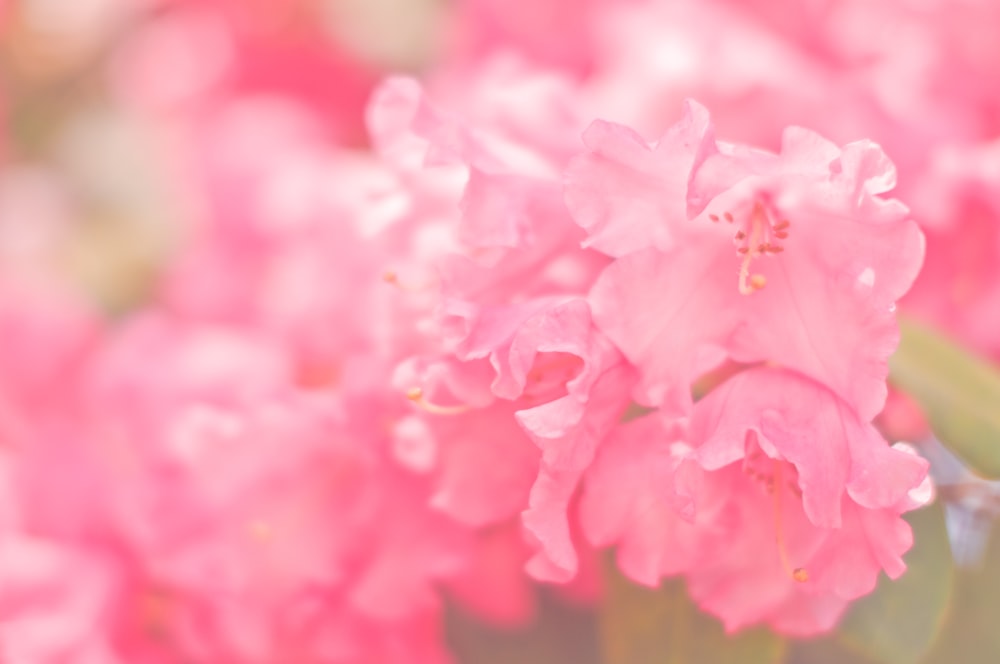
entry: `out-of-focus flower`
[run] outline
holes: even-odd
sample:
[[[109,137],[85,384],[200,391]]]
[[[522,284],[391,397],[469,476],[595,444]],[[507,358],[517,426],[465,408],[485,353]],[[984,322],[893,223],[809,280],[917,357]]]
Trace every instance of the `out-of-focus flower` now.
[[[938,151],[931,167],[924,172],[921,186],[915,196],[915,205],[928,236],[927,258],[924,267],[911,292],[902,303],[906,310],[947,332],[983,355],[1000,361],[1000,340],[995,332],[1000,326],[1000,273],[997,268],[1000,255],[1000,140],[968,147],[949,146]]]
[[[377,69],[360,60],[320,29],[319,2],[233,2],[229,0],[165,0],[159,14],[148,19],[125,43],[116,57],[120,92],[132,101],[160,112],[210,112],[214,106],[229,98],[280,97],[303,105],[323,119],[327,129],[343,143],[356,144],[362,139],[361,113],[365,99],[378,76]]]
[[[136,648],[196,658],[268,661],[282,653],[307,661],[405,661],[408,639],[425,640],[438,603],[431,581],[456,574],[463,566],[467,538],[457,524],[429,509],[426,479],[395,462],[391,433],[392,405],[376,397],[343,399],[297,388],[290,354],[262,336],[231,328],[174,322],[159,316],[147,316],[125,327],[93,358],[86,370],[86,401],[73,429],[55,432],[41,430],[19,454],[16,476],[25,504],[21,520],[26,528],[86,545],[107,566],[127,564],[135,573],[116,572],[122,585],[112,603],[120,615],[103,628],[108,636],[124,629]],[[75,459],[57,494],[46,490],[55,476],[41,472],[53,459]],[[135,617],[128,605],[156,604],[155,616]],[[18,644],[27,634],[15,630],[10,638]],[[406,637],[410,625],[424,625]],[[422,661],[438,661],[439,651]]]

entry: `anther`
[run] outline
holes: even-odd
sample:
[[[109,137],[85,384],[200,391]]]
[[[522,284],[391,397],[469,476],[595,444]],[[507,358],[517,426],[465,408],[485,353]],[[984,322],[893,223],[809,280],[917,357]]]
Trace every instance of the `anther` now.
[[[433,282],[425,284],[417,285],[410,284],[400,281],[399,276],[395,271],[389,270],[383,273],[382,279],[385,283],[393,285],[406,292],[418,293],[426,291],[433,287]]]
[[[755,202],[746,226],[735,233],[734,239],[738,245],[737,252],[742,258],[740,265],[738,286],[741,294],[748,295],[766,287],[767,281],[763,274],[751,273],[750,266],[754,258],[781,253],[785,249],[773,242],[788,237],[789,220],[783,220],[772,226],[768,212],[763,203]]]
[[[456,415],[461,414],[470,410],[469,406],[464,405],[448,406],[441,406],[430,402],[425,399],[422,389],[418,387],[412,387],[406,391],[406,398],[422,409],[429,413],[437,415]]]

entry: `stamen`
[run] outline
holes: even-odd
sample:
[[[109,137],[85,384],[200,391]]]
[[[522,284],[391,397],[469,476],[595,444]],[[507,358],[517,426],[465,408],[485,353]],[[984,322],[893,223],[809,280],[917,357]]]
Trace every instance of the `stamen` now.
[[[413,387],[406,391],[406,397],[416,405],[427,412],[436,415],[456,415],[464,413],[470,410],[470,407],[466,405],[446,406],[441,406],[430,402],[425,399],[421,388],[417,387]]]
[[[754,258],[781,253],[784,249],[776,240],[788,238],[789,220],[781,220],[777,225],[772,225],[765,203],[758,202],[754,203],[748,222],[748,228],[740,229],[733,238],[738,245],[737,252],[742,258],[739,273],[739,290],[741,294],[748,295],[764,288],[768,282],[763,274],[750,272],[750,264]],[[731,218],[732,214],[726,213],[727,217]]]
[[[783,531],[781,497],[784,487],[782,476],[783,461],[774,460],[773,501],[776,539],[779,557],[783,568],[790,578],[799,583],[803,583],[809,580],[809,575],[807,569],[800,567],[792,568],[786,547]]]

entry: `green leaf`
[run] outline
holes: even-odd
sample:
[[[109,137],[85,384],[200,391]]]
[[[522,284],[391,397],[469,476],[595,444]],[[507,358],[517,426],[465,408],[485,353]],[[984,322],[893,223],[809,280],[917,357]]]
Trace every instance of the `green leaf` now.
[[[901,339],[899,349],[890,359],[890,380],[895,386],[915,399],[922,407],[939,439],[975,472],[987,478],[1000,479],[1000,374],[986,361],[976,357],[935,331],[907,319],[900,319]]]
[[[785,642],[779,637],[763,629],[745,631],[736,636],[727,636],[719,622],[699,611],[689,598],[682,581],[670,581],[655,590],[636,585],[624,578],[610,559],[606,566],[607,592],[601,615],[602,646],[607,664],[703,664],[730,662],[745,664],[776,664],[784,659]]]
[[[1000,660],[1000,580],[1000,528],[995,522],[990,525],[990,517],[986,516],[982,526],[987,527],[992,526],[992,536],[983,558],[972,567],[958,569],[956,576],[956,586],[945,626],[930,655],[924,660],[924,664],[997,664]]]
[[[456,605],[448,604],[445,617],[447,643],[458,664],[601,664],[597,639],[597,620],[592,610],[571,605],[554,597],[552,593],[541,591],[538,595],[537,614],[530,624],[505,628],[493,626],[464,612]]]
[[[824,637],[820,638],[789,643],[789,650],[784,664],[882,664],[876,660],[873,660],[849,648],[832,637]]]
[[[861,653],[873,661],[889,664],[916,664],[930,648],[943,623],[953,587],[953,564],[944,517],[944,509],[939,503],[906,515],[914,531],[914,547],[905,557],[909,570],[897,582],[882,577],[875,593],[855,603],[841,625],[838,639],[850,649]]]

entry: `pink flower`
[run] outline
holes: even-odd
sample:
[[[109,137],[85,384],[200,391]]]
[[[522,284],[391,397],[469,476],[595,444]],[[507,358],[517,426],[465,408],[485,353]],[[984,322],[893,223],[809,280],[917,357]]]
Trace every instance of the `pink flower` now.
[[[86,403],[71,428],[35,438],[13,466],[19,492],[25,499],[22,520],[31,530],[96,550],[97,559],[112,558],[128,579],[100,636],[122,633],[129,650],[163,650],[194,659],[257,662],[294,656],[300,661],[405,661],[411,649],[419,661],[439,662],[444,657],[437,632],[438,596],[435,584],[463,572],[470,540],[464,528],[430,507],[429,482],[392,439],[393,423],[405,417],[405,402],[391,392],[338,396],[297,387],[293,354],[267,337],[242,328],[181,322],[149,313],[124,326],[87,365]],[[152,602],[154,615],[136,619],[136,607]]]
[[[602,0],[587,0],[583,2],[569,2],[565,0],[543,0],[539,2],[512,6],[495,0],[471,0],[460,5],[453,39],[459,48],[458,61],[469,60],[480,54],[498,50],[515,50],[542,65],[557,65],[575,72],[585,73],[589,68],[594,54],[594,41],[598,31],[598,9],[609,3]]]
[[[521,511],[536,553],[527,567],[536,578],[565,581],[575,576],[579,563],[571,532],[571,504],[579,477],[592,460],[596,449],[626,406],[631,375],[618,352],[595,327],[584,294],[608,259],[595,252],[579,248],[584,235],[567,213],[557,175],[570,152],[566,144],[552,139],[563,135],[566,126],[555,124],[548,137],[529,121],[534,113],[539,123],[553,121],[548,106],[535,103],[547,97],[527,95],[515,109],[506,98],[487,108],[474,94],[464,101],[470,117],[455,115],[430,103],[414,82],[396,78],[378,91],[368,114],[377,146],[399,168],[466,175],[454,233],[458,250],[440,260],[439,352],[407,363],[397,382],[427,414],[424,427],[441,463],[435,504],[464,522],[482,526],[503,521]],[[550,89],[543,79],[538,88]]]
[[[901,556],[912,544],[911,530],[899,514],[924,504],[931,498],[926,461],[906,451],[894,449],[845,402],[817,382],[784,369],[756,368],[738,374],[695,405],[687,433],[664,426],[652,415],[628,424],[607,445],[587,478],[582,524],[596,545],[620,541],[619,561],[628,576],[653,586],[661,576],[684,573],[693,598],[706,610],[720,617],[729,631],[764,622],[781,632],[805,637],[831,629],[849,602],[873,590],[880,570],[895,579],[906,569]]]
[[[0,431],[5,416],[25,415],[67,406],[75,400],[75,382],[83,364],[101,339],[102,326],[95,312],[79,294],[50,280],[24,279],[0,279],[0,335],[5,340],[0,349],[0,363],[5,368],[0,375]],[[17,441],[11,440],[8,444],[17,446]]]
[[[596,460],[585,476],[579,519],[586,538],[595,547],[617,546],[617,563],[624,574],[637,582],[655,587],[661,578],[677,575],[693,568],[709,545],[722,545],[728,524],[720,520],[721,510],[701,489],[702,473],[691,457],[691,447],[686,441],[686,434],[676,425],[668,426],[657,415],[648,415],[621,425],[615,429],[601,448]]]
[[[996,269],[1000,256],[1000,140],[968,147],[948,146],[937,150],[915,193],[915,210],[927,233],[928,243],[926,263],[912,290],[902,302],[906,311],[947,332],[976,351],[1000,361],[1000,343],[995,332],[1000,324],[1000,272]]]
[[[119,596],[121,582],[111,561],[80,548],[18,533],[5,532],[0,537],[0,572],[4,579],[4,591],[0,601],[0,639],[5,659],[43,664],[122,664],[129,660],[114,651],[111,627]]]
[[[166,309],[186,319],[249,326],[292,349],[299,383],[315,388],[350,388],[387,378],[394,363],[424,347],[417,323],[432,312],[436,279],[430,263],[452,247],[441,228],[461,196],[461,186],[436,188],[433,178],[407,178],[371,156],[330,147],[313,119],[276,105],[257,103],[232,109],[216,118],[199,147],[195,186],[209,205],[210,217],[192,229],[162,284],[161,299]],[[367,369],[376,357],[385,364],[374,376]]]
[[[894,183],[894,170],[878,146],[864,140],[839,148],[805,129],[788,128],[780,155],[725,144],[702,146],[708,137],[704,111],[693,105],[688,118],[668,134],[667,141],[679,140],[705,159],[692,164],[692,151],[656,151],[626,129],[597,124],[588,132],[590,151],[574,163],[568,175],[567,200],[577,221],[589,229],[598,224],[602,235],[646,238],[606,269],[590,294],[597,324],[639,369],[643,383],[637,397],[641,403],[686,408],[691,381],[726,356],[740,362],[777,361],[827,384],[868,420],[880,410],[885,398],[886,359],[897,343],[893,303],[908,289],[922,261],[923,237],[900,203],[877,197]]]
[[[901,556],[912,545],[912,533],[899,514],[924,504],[931,498],[926,461],[909,452],[891,448],[872,426],[855,414],[851,407],[822,386],[787,371],[760,368],[736,376],[697,404],[691,423],[691,437],[699,464],[708,472],[706,483],[720,482],[735,520],[729,546],[712,548],[687,575],[690,592],[703,608],[720,616],[730,631],[763,620],[779,631],[804,636],[830,629],[848,602],[873,590],[880,570],[895,579],[906,569]]]
[[[360,144],[363,135],[362,112],[365,100],[378,76],[378,68],[347,49],[318,27],[323,21],[292,22],[296,8],[281,2],[266,1],[254,5],[228,0],[169,0],[150,18],[129,33],[115,60],[119,92],[155,111],[198,113],[211,108],[224,99],[278,96],[293,104],[301,105],[325,119],[328,129],[343,144]]]

